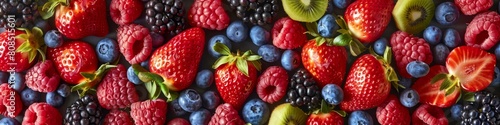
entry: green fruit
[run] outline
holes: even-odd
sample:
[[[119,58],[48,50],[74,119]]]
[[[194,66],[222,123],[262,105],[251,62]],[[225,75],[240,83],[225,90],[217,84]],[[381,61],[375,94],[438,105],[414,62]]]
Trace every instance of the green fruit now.
[[[300,108],[291,106],[291,104],[289,103],[285,103],[276,107],[273,111],[270,117],[269,124],[270,125],[303,125],[305,124],[308,117]]]
[[[285,11],[291,19],[301,22],[314,22],[318,20],[323,16],[326,11],[328,4],[328,0],[283,0],[282,3]]]
[[[395,22],[398,28],[402,31],[414,34],[420,33],[422,31],[427,27],[428,27],[433,17],[434,17],[435,7],[433,0],[398,0],[392,12]]]

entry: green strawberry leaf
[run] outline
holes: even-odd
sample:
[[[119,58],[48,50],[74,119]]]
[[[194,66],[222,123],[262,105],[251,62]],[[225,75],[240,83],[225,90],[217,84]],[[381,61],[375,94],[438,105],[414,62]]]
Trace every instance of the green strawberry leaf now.
[[[38,51],[29,51],[29,56],[28,54],[29,60],[30,63],[33,62],[36,57]]]
[[[335,20],[337,24],[338,24],[341,29],[346,29],[347,32],[348,30],[348,28],[346,23],[344,19],[341,15],[339,15],[335,18],[337,19]]]
[[[225,56],[229,55],[233,55],[232,54],[229,48],[225,45],[221,43],[218,42],[217,41],[213,47],[214,50],[222,55],[227,55]]]
[[[454,92],[457,87],[458,86],[452,86],[451,88],[446,90],[445,93],[446,91],[445,96],[447,96]]]
[[[340,29],[336,31],[339,33],[342,34],[349,34],[349,31],[345,29]]]
[[[441,91],[445,89],[447,89],[453,85],[451,81],[447,78],[445,79],[444,80],[441,85],[439,89]]]
[[[475,101],[474,97],[474,93],[470,92],[465,92],[463,95],[464,102],[465,101],[471,102]]]
[[[349,44],[351,42],[352,38],[349,34],[341,34],[334,38],[333,43],[333,45],[340,46],[345,46]]]
[[[252,65],[253,64],[257,71],[261,71],[262,70],[261,67],[262,63],[261,65],[260,61],[251,61]]]
[[[15,37],[15,38],[23,40],[28,40],[29,39],[29,35],[27,34],[20,34]]]
[[[212,67],[214,69],[216,69],[220,66],[224,64],[231,63],[229,62],[234,62],[235,58],[231,56],[224,56],[220,57],[219,59],[217,59],[215,63]]]
[[[23,42],[16,50],[16,52],[22,52],[20,53],[30,52],[32,49],[32,47],[31,47],[29,42],[25,41],[27,42]]]
[[[317,23],[315,22],[309,22],[311,23],[306,23],[306,28],[308,31],[309,32],[310,32],[317,35],[318,34],[317,29]]]
[[[342,117],[346,117],[347,113],[345,111],[341,110],[334,110],[334,112],[335,112],[341,116]]]
[[[95,79],[96,75],[96,74],[84,72],[79,73],[85,78],[90,79]]]
[[[134,64],[132,65],[131,65],[134,70],[134,72],[137,76],[140,72],[148,72],[146,69],[138,64]]]
[[[156,74],[149,72],[139,72],[138,77],[141,81],[146,82],[154,81],[157,82],[163,82],[163,78],[160,76]]]
[[[245,76],[249,76],[248,71],[248,65],[246,60],[242,59],[241,58],[241,57],[236,60],[236,65],[239,71],[240,70]]]
[[[43,41],[44,39],[43,38],[43,34],[44,34],[42,30],[41,29],[37,27],[33,27],[31,31],[32,31],[33,35],[36,39],[41,40]]]
[[[449,75],[441,73],[437,75],[432,78],[430,82],[432,84],[434,84],[438,81],[449,77],[447,76]]]
[[[46,59],[45,53],[46,47],[42,47],[42,48],[37,49],[38,52],[42,58],[42,61],[45,61]]]
[[[263,57],[256,55],[252,55],[248,56],[246,60],[249,61],[257,61],[261,59]]]
[[[384,51],[384,56],[383,54],[384,61],[387,61],[385,62],[389,64],[392,63],[392,51],[391,47],[387,46],[385,50]]]
[[[63,5],[67,5],[67,0],[50,0],[42,6],[38,8],[40,14],[44,20],[45,20],[53,16],[55,12],[55,8],[62,4]]]

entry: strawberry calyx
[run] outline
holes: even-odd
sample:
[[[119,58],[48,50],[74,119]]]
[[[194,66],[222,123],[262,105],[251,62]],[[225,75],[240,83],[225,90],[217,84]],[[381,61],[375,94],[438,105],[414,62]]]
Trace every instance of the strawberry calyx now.
[[[214,50],[222,55],[214,64],[212,68],[216,69],[220,66],[224,64],[228,64],[233,65],[236,63],[236,65],[239,71],[243,73],[245,76],[249,76],[248,71],[248,62],[252,63],[256,69],[260,71],[261,69],[261,64],[258,60],[262,58],[262,57],[257,55],[253,55],[252,51],[250,50],[240,55],[240,51],[237,51],[237,53],[231,53],[230,49],[226,46],[224,44],[220,43],[217,42],[213,47]]]
[[[397,91],[399,91],[399,88],[405,88],[404,86],[398,83],[399,81],[399,79],[396,72],[392,67],[390,63],[392,62],[392,51],[391,47],[387,46],[384,52],[384,55],[380,56],[381,55],[376,54],[372,48],[369,49],[369,52],[377,58],[382,64],[382,65],[384,68],[386,76],[386,78],[396,90]]]
[[[165,82],[166,82],[163,78],[163,77],[157,74],[149,72],[144,68],[138,64],[133,64],[132,67],[134,69],[134,73],[137,75],[140,80],[144,82],[146,90],[148,91],[150,99],[154,100],[156,99],[162,94],[167,98],[167,102],[170,102],[178,98],[178,93],[174,91],[170,91]]]
[[[53,16],[55,12],[55,8],[59,6],[60,5],[62,5],[67,6],[69,2],[69,0],[49,0],[49,1],[44,4],[44,5],[39,7],[38,9],[41,16],[44,20],[45,20]]]
[[[106,73],[109,69],[117,67],[116,65],[109,65],[107,62],[106,64],[102,64],[97,70],[92,73],[84,72],[79,73],[85,78],[84,81],[76,85],[71,88],[71,91],[77,91],[80,97],[86,96],[85,95],[87,91],[91,91],[95,92],[94,86],[96,86],[102,79],[105,75]]]
[[[24,34],[20,34],[15,37],[16,38],[24,41],[16,50],[16,52],[27,53],[28,53],[28,57],[30,64],[35,59],[38,54],[40,55],[43,61],[47,58],[45,57],[46,47],[43,37],[43,32],[40,28],[36,27],[34,27],[30,30],[25,28],[17,28],[17,30],[25,31],[25,33]]]
[[[318,114],[327,114],[331,112],[332,111],[333,111],[338,114],[342,117],[346,117],[347,113],[345,111],[341,110],[337,110],[333,109],[335,108],[335,105],[332,105],[328,104],[323,100],[322,100],[320,109],[314,111],[311,113]]]

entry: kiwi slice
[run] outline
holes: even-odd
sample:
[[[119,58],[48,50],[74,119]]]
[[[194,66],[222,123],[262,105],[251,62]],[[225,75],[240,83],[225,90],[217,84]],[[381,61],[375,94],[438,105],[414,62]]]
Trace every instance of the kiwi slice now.
[[[318,20],[323,16],[326,11],[328,4],[328,0],[282,0],[282,3],[285,11],[291,19],[301,22],[314,22]]]
[[[428,27],[433,17],[434,17],[435,7],[433,0],[398,0],[392,12],[395,22],[398,28],[399,29],[406,32],[413,34],[415,34],[419,33],[425,29],[427,27]]]
[[[300,108],[291,106],[291,104],[289,103],[285,103],[276,107],[271,114],[269,122],[269,125],[303,125],[305,124],[308,117],[305,114]]]

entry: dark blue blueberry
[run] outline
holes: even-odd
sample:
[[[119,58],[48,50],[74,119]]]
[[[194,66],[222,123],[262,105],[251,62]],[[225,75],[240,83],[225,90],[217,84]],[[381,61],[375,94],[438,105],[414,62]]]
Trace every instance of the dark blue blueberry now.
[[[411,78],[399,77],[398,75],[399,80],[399,84],[405,87],[406,88],[410,88],[411,87],[413,83]]]
[[[54,107],[59,107],[63,105],[64,103],[64,97],[60,96],[57,92],[50,92],[46,94],[46,102],[50,105]]]
[[[35,23],[36,23],[35,26],[39,28],[44,32],[45,32],[49,31],[51,27],[50,26],[46,20],[41,19],[37,19]]]
[[[3,117],[0,121],[0,125],[21,125],[20,122],[13,118]]]
[[[497,62],[499,62],[500,60],[500,44],[498,44],[495,49],[494,52],[495,53]]]
[[[14,83],[12,84],[12,88],[18,92],[19,92],[23,91],[26,86],[25,83],[25,75],[23,73],[19,72],[15,72],[15,73],[10,75],[9,78],[9,83]],[[13,79],[13,82],[12,81]]]
[[[127,78],[128,80],[136,85],[144,84],[142,83],[144,82],[139,79],[137,73],[136,75],[132,66],[130,66],[127,70]]]
[[[9,78],[9,73],[8,72],[4,72],[0,71],[0,84],[3,83],[7,83]]]
[[[355,111],[351,113],[348,119],[348,124],[351,125],[373,125],[374,123],[373,118],[370,116],[371,115],[363,111],[358,111],[360,110],[356,111]]]
[[[448,28],[450,29],[445,30],[443,38],[444,38],[444,41],[445,45],[446,45],[450,48],[454,48],[460,45],[461,45],[462,41],[462,40],[458,31],[452,28]]]
[[[492,87],[498,87],[500,84],[500,70],[497,65],[494,70],[495,73],[493,81],[491,82],[489,86]]]
[[[214,109],[221,103],[221,99],[218,95],[218,94],[213,91],[209,91],[211,90],[204,92],[202,96],[203,102],[204,107],[208,109]]]
[[[235,42],[241,42],[247,39],[248,35],[248,29],[246,25],[241,21],[234,21],[227,27],[226,32],[227,37],[231,40]]]
[[[40,102],[41,97],[41,93],[33,90],[29,88],[24,89],[21,93],[21,97],[22,101],[25,106],[29,106],[34,103],[36,102]]]
[[[96,48],[96,52],[99,62],[104,63],[112,63],[119,58],[119,51],[117,42],[115,40],[108,38],[104,38],[97,43]]]
[[[269,32],[260,26],[256,25],[257,26],[253,26],[250,31],[250,37],[252,41],[255,45],[260,46],[265,44],[270,40],[271,36]]]
[[[331,14],[325,14],[319,21],[317,27],[318,32],[320,36],[328,38],[330,38],[334,37],[335,34],[339,28],[335,20],[336,18]]]
[[[63,40],[63,36],[59,31],[55,30],[51,30],[45,33],[47,34],[44,35],[44,39],[45,43],[47,46],[48,47],[54,48],[58,47],[62,45],[64,41]]]
[[[152,39],[152,46],[155,48],[162,46],[165,42],[165,41],[164,37],[160,34],[156,32],[151,32],[150,35]]]
[[[296,52],[292,50],[285,50],[282,55],[281,59],[281,63],[284,69],[291,71],[295,69],[300,66],[301,62],[301,60],[300,55]]]
[[[343,100],[344,96],[342,88],[335,84],[326,84],[322,89],[322,95],[325,100],[328,104],[337,105]]]
[[[181,108],[188,112],[192,112],[196,111],[202,107],[202,98],[198,92],[196,90],[192,89],[187,89],[180,93],[179,100],[180,101],[178,101]]]
[[[428,65],[424,62],[420,61],[413,61],[409,63],[408,63],[406,67],[407,73],[416,78],[419,78],[424,76],[428,74],[430,69]]]
[[[433,47],[433,53],[434,63],[442,65],[444,65],[446,61],[446,59],[448,56],[450,52],[449,48],[445,45],[441,43]]]
[[[199,87],[204,89],[209,87],[213,84],[214,80],[214,77],[212,71],[211,71],[207,69],[203,70],[197,73],[196,80],[196,85]]]
[[[351,0],[333,0],[334,3],[336,7],[340,8],[341,9],[345,9],[351,2]]]
[[[171,110],[168,112],[173,112],[174,116],[179,116],[183,115],[187,113],[184,109],[182,109],[178,102],[179,99],[177,99],[173,100],[172,102],[170,102],[169,106],[171,106],[167,109]]]
[[[71,93],[71,89],[67,84],[61,83],[56,91],[60,96],[64,97],[68,97]]]
[[[281,54],[280,49],[279,49],[276,47],[272,45],[267,44],[269,45],[264,45],[259,47],[258,51],[258,55],[260,55],[264,61],[269,62],[275,62],[279,60],[281,56]]]
[[[442,32],[440,28],[435,26],[430,26],[426,28],[423,33],[423,37],[429,44],[434,45],[438,44],[441,40],[442,36]]]
[[[146,60],[140,63],[140,65],[146,69],[147,70],[149,70],[149,61],[151,60],[147,59],[149,60]]]
[[[190,124],[193,125],[207,125],[210,121],[212,114],[207,109],[201,108],[201,109],[192,113],[191,114],[189,118]]]
[[[435,19],[436,17],[437,22],[443,25],[449,25],[454,23],[460,17],[460,13],[458,10],[457,6],[452,2],[444,2],[440,4],[436,7],[435,15]]]
[[[409,88],[405,90],[401,93],[400,97],[400,101],[402,105],[409,108],[413,107],[417,104],[419,103],[419,98],[420,100],[419,94],[414,90],[410,88]]]
[[[374,42],[373,48],[376,54],[377,53],[379,55],[383,55],[388,44],[388,42],[386,38],[383,37]]]
[[[268,121],[270,116],[270,110],[267,104],[261,100],[259,99],[253,99],[249,101],[244,105],[242,113],[242,116],[245,121],[245,122],[250,123],[253,125],[262,125]]]
[[[225,45],[230,49],[231,49],[231,43],[230,41],[226,36],[222,35],[217,35],[213,36],[209,41],[209,44],[208,49],[210,53],[212,56],[217,58],[217,57],[221,56],[221,54],[215,51],[213,48],[217,42],[220,43],[221,43]]]

